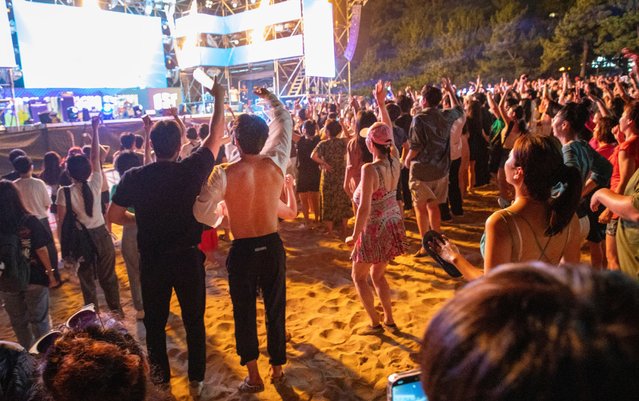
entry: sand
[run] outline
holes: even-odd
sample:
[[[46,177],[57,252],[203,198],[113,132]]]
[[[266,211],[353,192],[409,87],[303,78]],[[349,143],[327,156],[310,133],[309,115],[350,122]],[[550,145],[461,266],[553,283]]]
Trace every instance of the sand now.
[[[428,258],[417,259],[409,254],[397,258],[388,266],[386,275],[392,290],[393,305],[398,331],[386,331],[379,335],[358,335],[369,323],[350,278],[350,250],[337,237],[329,238],[318,230],[300,229],[301,219],[281,223],[281,235],[287,251],[287,331],[292,335],[287,348],[288,362],[285,369],[289,385],[278,390],[267,381],[268,360],[262,301],[258,301],[258,331],[261,353],[258,363],[266,384],[266,391],[255,395],[240,395],[236,388],[246,374],[235,351],[234,328],[225,261],[229,243],[222,240],[216,256],[222,267],[206,272],[207,294],[205,320],[207,339],[207,364],[206,381],[211,400],[384,400],[388,374],[418,367],[420,340],[429,321],[444,303],[464,284],[463,280],[450,278]],[[494,188],[479,191],[465,199],[465,215],[441,227],[476,264],[480,265],[478,246],[485,219],[496,207]],[[172,392],[177,400],[189,400],[187,385],[187,350],[178,301],[173,295],[167,330],[168,351],[172,369]],[[77,283],[69,282],[60,289],[51,291],[51,316],[55,327],[82,306],[82,297]],[[145,331],[142,322],[136,322],[125,268],[118,249],[116,272],[120,281],[122,303],[126,314],[125,325],[144,344]],[[16,341],[5,311],[0,311],[0,339]],[[414,218],[408,216],[406,224],[413,254],[418,248],[419,240]]]

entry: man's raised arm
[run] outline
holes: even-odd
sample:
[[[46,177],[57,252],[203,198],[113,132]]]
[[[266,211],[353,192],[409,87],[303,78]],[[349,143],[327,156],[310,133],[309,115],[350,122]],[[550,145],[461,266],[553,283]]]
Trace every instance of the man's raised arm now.
[[[261,154],[269,157],[280,169],[284,177],[286,174],[286,167],[289,160],[292,143],[292,120],[290,114],[277,97],[265,88],[258,88],[253,92],[259,97],[269,102],[274,111],[274,117],[269,126],[269,135]]]
[[[210,130],[207,136],[202,143],[202,147],[207,148],[212,152],[215,159],[219,152],[220,147],[224,144],[223,140],[224,132],[224,103],[225,89],[218,81],[217,77],[215,76],[214,85],[210,92],[213,96],[215,100],[214,107],[214,111],[211,117],[210,124]]]

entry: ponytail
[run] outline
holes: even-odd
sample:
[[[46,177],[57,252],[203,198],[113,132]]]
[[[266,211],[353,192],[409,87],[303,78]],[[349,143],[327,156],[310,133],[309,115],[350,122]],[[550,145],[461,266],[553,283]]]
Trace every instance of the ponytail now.
[[[382,145],[372,142],[373,144],[381,153],[386,155],[390,163],[391,168],[393,164],[392,156],[391,147],[395,145]]]
[[[557,183],[554,190],[557,193],[550,198],[550,212],[548,226],[545,232],[546,236],[552,236],[558,234],[567,226],[568,226],[580,203],[582,188],[582,180],[579,170],[575,167],[563,165],[554,176],[552,181]]]
[[[67,161],[67,168],[70,176],[78,182],[81,183],[81,190],[86,214],[90,217],[93,217],[93,210],[94,196],[87,182],[92,172],[91,164],[87,158],[83,155],[79,156],[72,156]],[[100,174],[99,170],[96,174]]]
[[[93,206],[94,198],[91,190],[88,185],[87,181],[81,181],[81,187],[82,195],[84,203],[85,212],[89,217],[93,217]]]

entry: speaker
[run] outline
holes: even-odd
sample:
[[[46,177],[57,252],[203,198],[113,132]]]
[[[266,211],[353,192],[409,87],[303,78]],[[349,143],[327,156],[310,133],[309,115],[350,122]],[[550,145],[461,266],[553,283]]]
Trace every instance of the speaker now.
[[[38,115],[39,121],[43,124],[47,124],[52,123],[52,120],[49,111],[39,112]]]
[[[48,106],[46,103],[41,102],[37,100],[31,100],[29,103],[29,112],[32,120],[37,121],[41,113],[49,113]]]
[[[58,99],[59,103],[58,110],[66,111],[73,107],[74,107],[74,100],[73,93],[69,92],[63,92]],[[77,112],[75,120],[71,118],[68,113],[61,113],[64,115],[65,121],[70,122],[77,121]]]

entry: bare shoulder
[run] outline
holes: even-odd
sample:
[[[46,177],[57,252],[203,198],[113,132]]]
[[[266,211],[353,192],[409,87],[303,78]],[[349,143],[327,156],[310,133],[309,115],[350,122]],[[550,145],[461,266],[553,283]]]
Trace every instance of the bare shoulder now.
[[[507,221],[508,217],[508,213],[503,210],[498,210],[489,216],[486,221],[485,226],[486,231],[491,230],[497,234],[502,234],[507,233],[508,229],[508,225]]]
[[[372,163],[366,163],[362,165],[362,173],[365,174],[370,175],[374,173],[375,172],[375,168]]]

